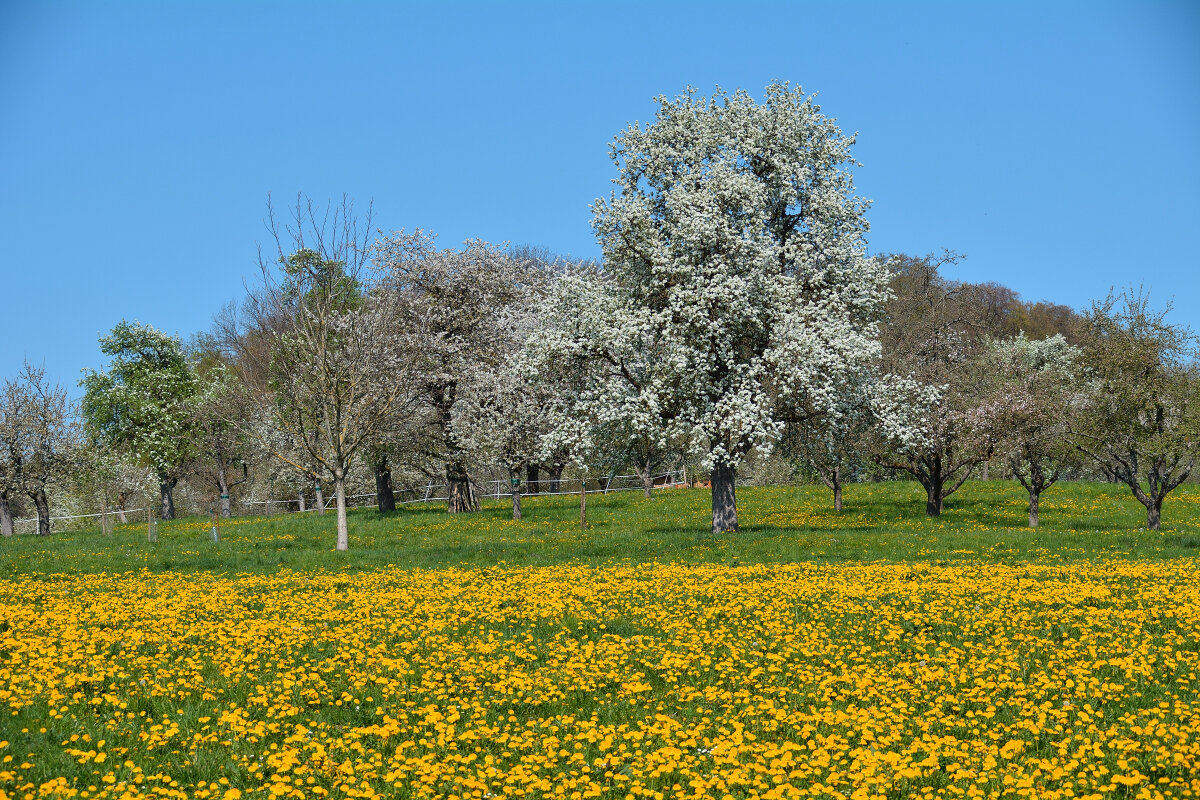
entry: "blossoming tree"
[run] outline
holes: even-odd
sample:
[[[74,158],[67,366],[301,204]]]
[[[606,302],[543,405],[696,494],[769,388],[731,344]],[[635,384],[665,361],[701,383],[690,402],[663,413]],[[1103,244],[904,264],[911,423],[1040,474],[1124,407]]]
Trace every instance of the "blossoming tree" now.
[[[655,414],[645,422],[687,442],[711,474],[713,531],[737,530],[735,482],[738,466],[753,448],[771,449],[782,430],[779,403],[823,405],[835,402],[847,380],[869,367],[878,352],[873,319],[888,290],[885,269],[865,257],[866,201],[854,194],[852,141],[800,88],[777,82],[768,87],[762,104],[743,91],[704,98],[691,89],[672,100],[660,96],[654,123],[627,127],[612,144],[616,191],[595,203],[593,224],[626,317],[613,325],[635,325],[662,350],[637,390]]]

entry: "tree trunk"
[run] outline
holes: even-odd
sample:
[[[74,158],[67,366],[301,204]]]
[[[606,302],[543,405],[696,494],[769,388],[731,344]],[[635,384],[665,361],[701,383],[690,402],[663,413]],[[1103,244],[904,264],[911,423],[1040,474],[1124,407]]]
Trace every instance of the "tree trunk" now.
[[[990,479],[990,461],[984,461],[982,465],[982,472],[981,479],[986,481]]]
[[[1029,492],[1029,527],[1034,528],[1038,527],[1039,521],[1039,493],[1035,492]]]
[[[925,487],[927,492],[927,498],[926,513],[928,517],[939,517],[942,511],[944,498],[942,493],[943,485],[943,479],[939,470],[931,470],[932,473]]]
[[[832,474],[832,486],[835,511],[841,512],[842,508],[842,491],[843,487],[841,482],[840,467],[834,467]]]
[[[653,481],[652,467],[648,463],[644,469],[639,468],[637,472],[642,484],[644,498],[649,499],[652,497]]]
[[[301,488],[298,492],[298,507],[300,512],[306,512],[306,499],[304,490]]]
[[[14,535],[14,522],[12,510],[7,491],[0,492],[0,534],[4,537],[10,537]]]
[[[587,526],[586,509],[586,479],[581,478],[580,483],[580,523],[581,531],[586,531]]]
[[[348,551],[348,529],[345,488],[343,480],[335,478],[335,495],[337,522],[337,551]]]
[[[478,499],[474,493],[469,474],[463,462],[449,462],[446,467],[448,502],[448,513],[461,513],[478,511],[480,507]]]
[[[219,491],[219,496],[220,516],[224,518],[231,518],[231,509],[230,490],[227,473],[226,465],[224,459],[218,459],[217,480]]]
[[[118,492],[116,513],[121,524],[127,524],[128,521],[126,513],[127,505],[127,493],[123,491]]]
[[[540,491],[540,484],[539,480],[540,470],[540,465],[536,463],[526,465],[526,480],[529,494],[538,494]]]
[[[1161,524],[1161,509],[1164,498],[1150,498],[1150,502],[1147,505],[1147,529],[1155,531],[1160,530]]]
[[[43,485],[39,485],[30,495],[34,502],[36,510],[37,520],[37,532],[39,536],[47,536],[51,534],[51,526],[48,499]]]
[[[108,523],[108,494],[106,489],[102,503],[101,519],[102,529],[102,534],[106,535],[110,535]]]
[[[510,485],[513,515],[513,521],[519,521],[522,517],[521,502],[520,471],[519,469],[510,469]]]
[[[734,532],[738,530],[736,502],[736,468],[729,465],[719,464],[710,473],[710,479],[712,491],[712,533]]]
[[[396,511],[396,505],[388,458],[384,455],[375,469],[375,476],[377,500],[377,507],[380,512]]]
[[[318,482],[314,487],[314,505],[319,515],[323,515],[325,512],[325,504],[322,487]]]
[[[160,479],[161,512],[160,517],[164,520],[173,520],[175,517],[175,509],[173,499],[173,490],[177,483],[177,478],[173,478]]]
[[[556,462],[547,467],[547,471],[549,475],[549,490],[552,494],[561,491],[561,478],[565,465],[561,463]]]

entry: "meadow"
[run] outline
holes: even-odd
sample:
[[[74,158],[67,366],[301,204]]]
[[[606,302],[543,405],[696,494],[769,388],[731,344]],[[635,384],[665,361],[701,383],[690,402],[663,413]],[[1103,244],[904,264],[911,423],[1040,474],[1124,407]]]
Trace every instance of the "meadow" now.
[[[590,529],[580,532],[574,498],[526,498],[524,521],[512,522],[502,501],[466,517],[427,507],[351,515],[351,552],[335,554],[332,514],[230,520],[214,544],[204,519],[164,523],[154,544],[141,526],[0,541],[0,798],[605,797],[1200,797],[1200,491],[1190,486],[1167,500],[1163,532],[1146,532],[1140,506],[1112,484],[1068,484],[1043,497],[1043,527],[1027,530],[1020,487],[996,480],[967,484],[937,520],[924,519],[920,490],[908,482],[850,486],[840,515],[817,487],[740,489],[741,533],[714,535],[707,530],[708,493],[702,489],[589,496]]]

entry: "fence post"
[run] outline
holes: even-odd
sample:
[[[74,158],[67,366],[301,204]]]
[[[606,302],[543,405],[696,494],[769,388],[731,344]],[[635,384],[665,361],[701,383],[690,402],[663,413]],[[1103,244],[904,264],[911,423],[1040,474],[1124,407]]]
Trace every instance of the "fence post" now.
[[[157,522],[153,514],[152,503],[148,503],[147,513],[148,523],[148,529],[147,534],[149,542],[153,543],[157,542]]]
[[[580,480],[581,485],[580,490],[580,524],[581,532],[585,532],[587,527],[586,510],[586,479],[582,478]]]
[[[213,543],[220,543],[220,538],[218,516],[216,508],[214,508],[212,514],[212,522],[211,535]]]

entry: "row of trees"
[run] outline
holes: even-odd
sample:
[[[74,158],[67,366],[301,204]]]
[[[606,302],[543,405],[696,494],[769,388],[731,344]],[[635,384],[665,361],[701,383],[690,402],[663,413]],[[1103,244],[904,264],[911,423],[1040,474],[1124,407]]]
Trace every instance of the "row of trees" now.
[[[614,141],[615,189],[592,208],[602,263],[570,261],[539,250],[471,242],[443,249],[427,231],[380,232],[347,201],[330,208],[299,200],[284,220],[268,209],[272,247],[260,253],[261,285],[188,345],[141,324],[122,323],[100,341],[110,366],[85,375],[80,427],[55,422],[77,449],[105,500],[124,491],[137,468],[153,473],[165,518],[174,515],[173,490],[184,476],[203,476],[227,515],[232,487],[263,473],[287,475],[335,495],[338,549],[347,549],[346,486],[372,474],[381,511],[393,508],[395,474],[444,480],[451,513],[478,509],[474,477],[484,468],[539,486],[570,470],[585,480],[600,469],[632,467],[650,494],[654,471],[680,460],[710,475],[714,531],[737,530],[737,475],[749,460],[774,452],[829,486],[840,509],[843,483],[881,471],[910,476],[925,488],[930,516],[977,470],[999,463],[1030,492],[1030,525],[1036,525],[1039,496],[1060,477],[1092,469],[1127,484],[1158,528],[1163,498],[1189,475],[1200,439],[1194,339],[1137,295],[1108,299],[1080,315],[1060,306],[1024,303],[1005,287],[954,282],[943,273],[957,257],[868,256],[866,202],[854,193],[852,143],[801,89],[775,83],[760,104],[744,92],[660,99],[655,122],[626,129]],[[37,481],[19,479],[26,495]]]

